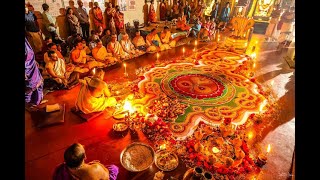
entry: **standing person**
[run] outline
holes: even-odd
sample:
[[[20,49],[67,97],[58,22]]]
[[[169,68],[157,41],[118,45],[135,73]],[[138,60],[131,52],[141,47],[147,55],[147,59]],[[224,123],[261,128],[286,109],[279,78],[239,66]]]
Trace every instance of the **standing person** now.
[[[228,2],[227,1],[226,5],[222,10],[220,15],[220,19],[223,24],[222,30],[225,28],[229,20],[230,10],[230,3]]]
[[[43,44],[42,45],[43,40],[42,35],[40,29],[37,24],[37,19],[35,15],[30,11],[29,12],[27,5],[25,8],[25,27],[26,35],[28,39],[28,41],[32,47],[36,55],[39,52],[41,52]]]
[[[80,35],[81,37],[82,35],[79,19],[78,21],[78,19],[73,13],[73,12],[72,8],[68,8],[67,11],[67,17],[69,24],[71,34],[76,33]]]
[[[184,8],[184,15],[186,16],[186,20],[188,24],[191,16],[191,8],[188,2],[188,1],[185,2],[186,4]]]
[[[52,180],[63,180],[86,179],[99,179],[116,180],[119,172],[119,168],[114,165],[106,165],[106,166],[102,164],[97,160],[86,163],[86,155],[84,147],[79,143],[74,143],[65,150],[64,155],[64,162],[57,166],[54,172]]]
[[[55,22],[53,18],[49,12],[49,5],[45,3],[43,5],[42,3],[43,14],[42,12],[43,19],[43,23],[48,31],[49,31],[52,39],[56,44],[57,42],[55,40],[57,35],[56,31],[57,25],[56,27]]]
[[[25,38],[25,101],[27,105],[26,107],[36,106],[40,104],[43,98],[43,79],[35,60],[35,55],[33,50],[31,46],[27,40],[27,38]]]
[[[71,33],[70,33],[68,21],[66,15],[66,10],[65,8],[61,8],[59,9],[60,15],[56,17],[56,25],[58,26],[59,32],[60,37],[64,39],[65,41]]]
[[[78,0],[77,2],[78,6],[77,10],[78,18],[80,22],[80,24],[82,31],[83,38],[87,41],[90,35],[89,34],[90,23],[89,22],[89,16],[85,7],[83,7],[83,3],[82,0]]]
[[[93,21],[94,21],[93,8],[93,2],[89,2],[89,9],[90,7],[89,12],[89,18],[90,26],[89,29],[91,33],[91,30],[95,30],[95,27]]]
[[[156,22],[156,12],[154,6],[154,1],[151,1],[151,3],[149,9],[149,17],[148,15],[149,22],[153,22],[152,23]]]
[[[216,1],[212,8],[211,15],[211,19],[216,19],[217,17],[218,12],[219,8],[219,4],[218,1]]]
[[[267,41],[271,39],[274,39],[276,34],[277,29],[276,27],[279,21],[279,18],[281,13],[280,4],[278,4],[276,8],[271,14],[271,18],[268,25],[267,30],[266,28],[265,38]]]
[[[166,16],[167,10],[166,4],[165,4],[164,0],[162,0],[160,4],[160,20],[163,21],[167,20]]]
[[[116,8],[116,12],[114,16],[116,18],[114,18],[116,29],[118,33],[121,32],[119,31],[124,29],[124,14],[120,11],[120,7],[118,5],[114,8]]]
[[[104,21],[103,18],[103,14],[101,8],[99,6],[98,2],[94,2],[93,13],[94,18],[93,21],[95,30],[98,30],[96,29],[100,26],[104,28],[102,29],[105,29],[105,25],[103,21]]]
[[[116,12],[115,8],[113,8],[113,6],[111,2],[109,2],[108,5],[107,9],[105,10],[106,12],[107,22],[106,20],[106,25],[110,30],[110,22],[113,17],[114,19],[114,16]]]
[[[284,44],[288,42],[289,41],[288,36],[292,33],[293,29],[293,26],[295,18],[294,7],[290,7],[283,13],[278,24],[280,30],[280,34],[278,38],[278,42]]]

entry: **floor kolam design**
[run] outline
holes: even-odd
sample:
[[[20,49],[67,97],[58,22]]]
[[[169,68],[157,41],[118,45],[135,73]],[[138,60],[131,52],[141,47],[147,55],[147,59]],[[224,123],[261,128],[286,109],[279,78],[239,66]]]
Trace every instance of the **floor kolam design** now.
[[[188,106],[183,114],[179,116],[171,123],[170,128],[177,139],[184,139],[193,134],[194,128],[202,121],[209,125],[216,126],[220,125],[225,118],[231,118],[234,126],[243,125],[251,113],[260,113],[267,102],[265,97],[258,93],[257,85],[245,77],[231,72],[236,69],[239,63],[238,60],[242,60],[248,58],[237,53],[222,51],[212,51],[205,49],[199,53],[203,53],[202,58],[199,65],[195,65],[190,63],[180,63],[170,64],[164,67],[156,67],[145,73],[145,79],[139,83],[140,90],[147,95],[145,101],[147,106],[159,98],[161,93],[163,93],[172,98],[176,98],[182,103]]]

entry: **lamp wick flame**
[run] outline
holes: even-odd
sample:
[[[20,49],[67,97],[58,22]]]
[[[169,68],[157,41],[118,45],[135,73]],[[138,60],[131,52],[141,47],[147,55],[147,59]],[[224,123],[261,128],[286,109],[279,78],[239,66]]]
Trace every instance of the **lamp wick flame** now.
[[[271,145],[269,144],[268,143],[267,152],[268,153],[269,153],[271,149]]]

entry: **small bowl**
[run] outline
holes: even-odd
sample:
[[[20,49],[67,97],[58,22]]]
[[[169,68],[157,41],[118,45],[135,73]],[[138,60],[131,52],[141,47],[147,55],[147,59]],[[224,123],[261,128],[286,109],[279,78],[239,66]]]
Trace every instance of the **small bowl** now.
[[[128,125],[124,122],[116,122],[118,123],[114,123],[113,126],[113,131],[118,132],[126,132],[124,131],[128,130]]]

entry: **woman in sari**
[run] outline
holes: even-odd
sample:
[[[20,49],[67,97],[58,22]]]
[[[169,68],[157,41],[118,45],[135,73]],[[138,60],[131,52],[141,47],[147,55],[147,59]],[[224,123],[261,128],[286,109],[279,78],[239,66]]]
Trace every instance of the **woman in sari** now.
[[[73,13],[73,12],[72,8],[68,8],[67,11],[67,21],[68,19],[69,26],[71,33],[72,35],[72,33],[76,33],[80,35],[81,37],[82,35],[82,33],[80,23],[78,19]]]
[[[160,39],[155,28],[153,29],[152,29],[150,33],[146,36],[146,43],[148,47],[147,50],[147,52],[153,53],[154,52],[162,51],[166,49],[166,47],[162,44]]]
[[[117,32],[120,32],[121,29],[124,29],[124,15],[121,11],[120,13],[120,8],[117,4],[116,8],[116,12],[114,16],[115,25]]]
[[[149,12],[149,17],[148,15],[149,21],[149,22],[153,22],[152,23],[156,22],[156,12],[154,6],[154,1],[152,1],[150,5]]]
[[[167,10],[166,5],[164,1],[165,0],[161,0],[163,1],[160,3],[160,19],[161,21],[165,21],[166,20],[166,16]]]
[[[105,28],[105,24],[102,22],[104,21],[103,18],[103,13],[99,6],[98,2],[94,2],[93,13],[94,18],[93,19],[94,26],[95,30],[97,30],[99,26],[103,27],[104,30]]]

